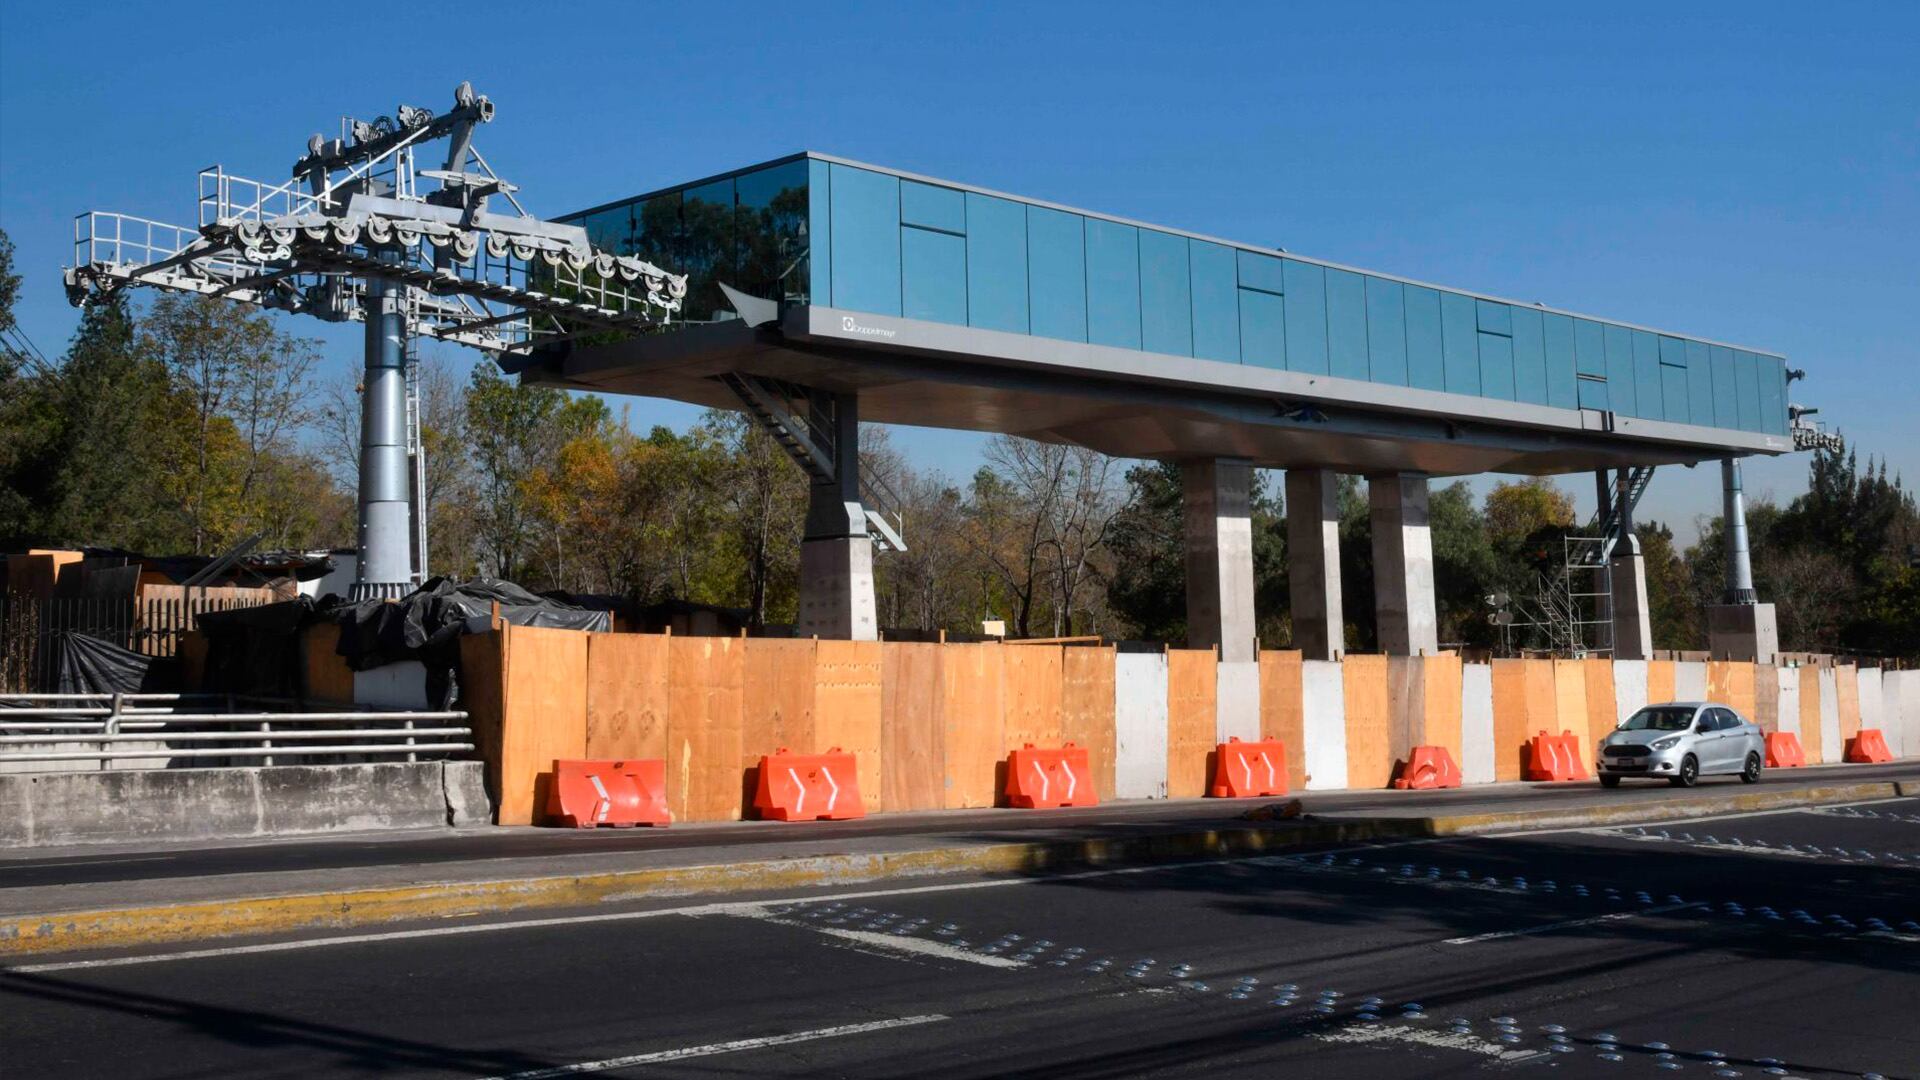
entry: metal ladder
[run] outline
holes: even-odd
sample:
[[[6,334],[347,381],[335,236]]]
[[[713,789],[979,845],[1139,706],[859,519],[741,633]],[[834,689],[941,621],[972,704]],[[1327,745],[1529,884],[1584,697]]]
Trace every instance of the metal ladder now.
[[[418,343],[419,337],[410,327],[405,339],[403,368],[405,392],[405,444],[410,466],[410,495],[413,538],[412,581],[417,586],[424,584],[428,575],[428,551],[425,458],[421,429],[421,409]]]
[[[717,377],[736,395],[746,409],[815,483],[832,483],[836,477],[839,448],[834,445],[832,424],[817,413],[824,405],[810,388],[740,372],[728,372]],[[905,551],[904,520],[898,508],[899,498],[885,482],[863,469],[860,474],[860,498],[869,533],[877,551]]]

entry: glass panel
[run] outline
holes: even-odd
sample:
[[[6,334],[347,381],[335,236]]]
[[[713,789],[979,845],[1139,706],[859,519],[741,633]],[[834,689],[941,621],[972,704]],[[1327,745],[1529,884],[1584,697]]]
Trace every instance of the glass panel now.
[[[912,181],[901,181],[901,223],[955,233],[965,233],[967,228],[967,211],[964,192]]]
[[[1631,334],[1627,328],[1604,323],[1607,380],[1609,385],[1609,396],[1615,411],[1626,416],[1637,416],[1633,354]]]
[[[836,308],[886,315],[901,314],[901,247],[898,181],[895,177],[835,164],[831,171],[833,301]]]
[[[1686,341],[1687,360],[1689,415],[1691,423],[1710,427],[1715,425],[1712,375],[1708,348],[1704,343],[1696,341]]]
[[[1404,288],[1405,323],[1407,347],[1408,382],[1411,386],[1432,390],[1445,390],[1440,305],[1440,295],[1436,290],[1409,285]]]
[[[810,303],[807,221],[809,210],[807,161],[799,160],[735,177],[737,235],[739,239],[738,281],[731,283],[751,294],[792,303]]]
[[[1569,316],[1546,313],[1543,317],[1544,341],[1548,404],[1560,408],[1577,408],[1576,370],[1574,352],[1574,322]]]
[[[1193,354],[1198,358],[1232,362],[1241,361],[1240,313],[1236,283],[1235,250],[1221,245],[1194,240],[1190,242],[1189,259],[1190,263],[1193,321]]]
[[[1543,321],[1541,312],[1531,308],[1514,307],[1510,309],[1515,400],[1533,404],[1547,404],[1547,384]]]
[[[1636,415],[1650,419],[1664,419],[1664,410],[1659,350],[1657,336],[1651,332],[1636,330],[1632,332],[1635,379]]]
[[[1279,369],[1287,368],[1286,327],[1286,303],[1280,295],[1241,288],[1238,292],[1239,310],[1239,335],[1244,363]]]
[[[1610,409],[1608,390],[1608,383],[1603,380],[1586,377],[1582,377],[1577,380],[1578,402],[1580,408],[1605,411]]]
[[[1479,359],[1482,384],[1480,394],[1485,397],[1513,401],[1515,393],[1513,342],[1509,336],[1480,332],[1478,336]]]
[[[736,238],[733,179],[725,179],[683,191],[681,196],[680,229],[674,245],[674,260],[680,270],[688,274],[688,289],[683,313],[688,322],[734,318],[714,283],[720,279],[732,283],[736,280]]]
[[[1607,374],[1607,364],[1604,343],[1604,329],[1601,323],[1584,319],[1574,319],[1574,343],[1577,374],[1605,378]]]
[[[1087,340],[1087,285],[1083,217],[1050,209],[1030,206],[1026,208],[1031,333],[1041,336],[1083,342]]]
[[[1690,422],[1690,413],[1688,397],[1687,372],[1685,368],[1663,364],[1659,367],[1662,389],[1662,418],[1681,423]]]
[[[907,317],[963,325],[967,322],[967,259],[966,240],[960,236],[907,226],[900,229],[902,289],[901,314]]]
[[[1284,292],[1284,260],[1271,256],[1242,250],[1237,252],[1237,273],[1239,286],[1279,294]]]
[[[1407,339],[1402,285],[1396,282],[1368,276],[1365,281],[1365,299],[1367,315],[1368,377],[1375,382],[1399,385],[1408,385]]]
[[[1658,340],[1659,358],[1661,364],[1684,368],[1688,366],[1688,359],[1685,347],[1686,343],[1680,339],[1662,335]]]
[[[1480,300],[1476,302],[1478,329],[1482,332],[1511,336],[1510,305],[1490,301]]]
[[[1761,394],[1761,430],[1775,434],[1785,434],[1787,430],[1784,372],[1784,362],[1781,358],[1762,355],[1756,355]]]
[[[1751,353],[1735,350],[1734,355],[1734,367],[1736,394],[1736,410],[1739,429],[1749,431],[1760,431],[1761,405],[1759,371],[1759,357]]]
[[[968,193],[964,209],[968,234],[966,240],[967,322],[976,327],[1019,333],[1028,332],[1028,248],[1026,207],[1013,201]]]
[[[1141,347],[1140,281],[1138,231],[1136,227],[1090,218],[1085,220],[1086,240],[1088,339],[1095,344],[1137,349]]]
[[[1327,269],[1326,278],[1329,371],[1332,375],[1361,380],[1368,379],[1366,308],[1363,277],[1350,271]]]
[[[1285,361],[1289,370],[1323,374],[1329,371],[1324,270],[1321,266],[1284,259],[1284,287],[1290,302],[1285,305]]]
[[[810,282],[813,303],[828,306],[833,305],[831,263],[832,239],[830,204],[830,189],[831,177],[829,163],[808,158],[810,238],[809,248]]]
[[[1715,426],[1727,429],[1736,429],[1740,426],[1738,416],[1738,392],[1736,384],[1733,350],[1723,346],[1709,346],[1709,354],[1712,370],[1712,387]]]
[[[1448,392],[1475,395],[1480,395],[1479,343],[1474,299],[1457,293],[1444,292],[1440,296],[1441,305],[1443,357],[1445,388]]]
[[[1183,356],[1192,356],[1192,305],[1188,243],[1186,238],[1150,230],[1142,230],[1139,235],[1142,346],[1146,351]]]

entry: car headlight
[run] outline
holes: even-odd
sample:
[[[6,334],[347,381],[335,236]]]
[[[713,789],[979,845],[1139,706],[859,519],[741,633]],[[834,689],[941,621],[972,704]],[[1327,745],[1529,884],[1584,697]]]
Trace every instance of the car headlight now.
[[[1674,736],[1658,740],[1651,744],[1652,749],[1657,750],[1665,750],[1671,748],[1676,745],[1680,740],[1678,736]]]

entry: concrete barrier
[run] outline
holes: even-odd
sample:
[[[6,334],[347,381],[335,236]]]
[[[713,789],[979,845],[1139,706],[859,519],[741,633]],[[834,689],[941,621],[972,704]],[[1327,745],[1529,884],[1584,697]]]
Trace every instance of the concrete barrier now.
[[[0,847],[54,846],[75,844],[188,841],[411,828],[483,825],[492,819],[479,762],[383,762],[362,764],[17,774],[0,776]]]

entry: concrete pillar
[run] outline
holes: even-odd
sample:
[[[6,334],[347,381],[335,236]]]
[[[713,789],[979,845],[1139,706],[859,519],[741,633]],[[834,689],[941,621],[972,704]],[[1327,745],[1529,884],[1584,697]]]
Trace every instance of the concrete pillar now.
[[[1206,459],[1182,464],[1185,513],[1185,542],[1188,643],[1191,648],[1218,647],[1224,663],[1256,660],[1252,532],[1250,515],[1251,463],[1239,459]]]
[[[1393,473],[1368,478],[1378,639],[1381,650],[1390,655],[1434,655],[1438,653],[1437,618],[1429,521],[1427,476],[1419,473]]]
[[[1709,652],[1716,658],[1772,663],[1778,651],[1777,619],[1773,604],[1760,604],[1753,586],[1740,466],[1737,457],[1722,460],[1723,494],[1723,531],[1726,548],[1726,587],[1721,604],[1707,606]]]
[[[1645,561],[1635,531],[1628,494],[1631,472],[1625,468],[1616,471],[1612,495],[1620,536],[1611,555],[1609,573],[1611,584],[1610,607],[1614,660],[1642,660],[1651,658],[1652,643]]]
[[[873,550],[859,483],[857,397],[852,394],[837,394],[832,398],[836,477],[812,484],[801,550],[799,611],[795,629],[798,636],[848,640],[878,640],[876,604],[872,566]]]
[[[1285,476],[1286,514],[1289,556],[1289,581],[1293,642],[1307,660],[1334,661],[1344,652],[1344,619],[1340,573],[1338,477],[1329,469],[1289,469]]]

